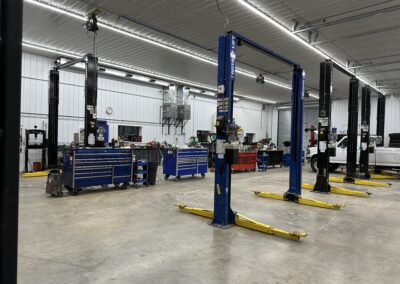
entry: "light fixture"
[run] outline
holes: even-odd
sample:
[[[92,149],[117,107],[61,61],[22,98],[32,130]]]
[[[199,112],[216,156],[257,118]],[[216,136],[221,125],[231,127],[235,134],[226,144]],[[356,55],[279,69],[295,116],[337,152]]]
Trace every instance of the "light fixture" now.
[[[192,58],[218,67],[217,59],[211,58],[185,50],[180,47],[176,45],[168,45],[162,42],[156,41],[152,39],[147,38],[142,35],[138,35],[130,31],[122,30],[121,28],[117,28],[108,23],[97,21],[98,26],[129,37],[163,48]],[[79,15],[77,11],[72,12],[62,8],[54,6],[53,4],[45,3],[35,0],[23,0],[26,2],[60,13],[69,16],[73,17],[78,20],[87,21],[86,15]],[[236,68],[236,73],[255,79],[257,75],[250,71],[240,68]],[[291,89],[291,86],[286,85],[282,83],[269,79],[265,79],[265,82],[273,85],[287,89]]]
[[[253,5],[248,2],[248,0],[236,0],[236,1],[255,14],[266,20],[269,23],[291,37],[301,44],[319,55],[325,59],[329,59],[336,64],[342,68],[347,69],[345,64],[341,63],[332,56],[326,52],[314,46],[309,43],[304,39],[298,35],[294,33],[288,28],[273,18],[257,8]],[[372,84],[362,77],[358,76],[352,71],[348,70],[348,71],[361,81],[369,86],[379,93],[382,92]],[[311,93],[310,96],[315,97]]]
[[[128,74],[132,75],[132,79],[140,81],[147,82],[150,78],[145,76],[149,76],[161,78],[164,80],[169,81],[182,85],[188,85],[199,88],[207,90],[211,92],[214,97],[216,92],[216,87],[200,84],[183,79],[174,77],[167,75],[136,68],[131,66],[123,65],[118,65],[114,63],[106,61],[98,61],[99,65],[103,65],[107,67],[114,68],[118,69]],[[49,46],[40,46],[35,44],[29,43],[23,43],[22,45],[27,48],[43,51],[49,53],[53,53],[70,58],[80,58],[84,56],[83,54],[79,54],[71,53],[65,51],[59,50]],[[240,96],[247,99],[252,100],[260,101],[260,99],[253,97],[249,96],[245,96],[235,92],[234,96]],[[271,100],[261,100],[263,103],[276,104],[276,102]],[[70,60],[61,57],[60,62],[64,63]],[[79,63],[73,66],[80,68]],[[85,69],[84,65],[79,69]],[[131,77],[127,75],[123,75],[126,77]],[[133,75],[130,73],[134,73]]]

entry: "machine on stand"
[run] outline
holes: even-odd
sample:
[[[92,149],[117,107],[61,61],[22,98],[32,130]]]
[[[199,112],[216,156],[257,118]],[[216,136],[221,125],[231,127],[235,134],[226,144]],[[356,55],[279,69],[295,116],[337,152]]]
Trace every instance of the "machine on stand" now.
[[[25,129],[25,160],[24,171],[25,173],[29,172],[29,150],[41,150],[41,160],[40,165],[35,162],[31,164],[31,168],[33,172],[38,171],[42,171],[46,169],[46,156],[47,144],[46,131],[37,129],[37,126],[34,126],[34,129]]]

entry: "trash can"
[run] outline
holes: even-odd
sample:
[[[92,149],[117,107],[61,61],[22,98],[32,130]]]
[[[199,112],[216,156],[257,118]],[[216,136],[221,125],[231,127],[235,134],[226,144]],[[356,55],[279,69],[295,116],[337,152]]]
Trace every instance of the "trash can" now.
[[[47,178],[46,189],[46,193],[53,195],[51,196],[62,197],[63,195],[63,175],[57,170],[53,170],[51,171],[50,171]]]
[[[151,185],[155,185],[156,183],[157,170],[158,166],[158,162],[148,162],[148,176],[147,174],[148,184]]]

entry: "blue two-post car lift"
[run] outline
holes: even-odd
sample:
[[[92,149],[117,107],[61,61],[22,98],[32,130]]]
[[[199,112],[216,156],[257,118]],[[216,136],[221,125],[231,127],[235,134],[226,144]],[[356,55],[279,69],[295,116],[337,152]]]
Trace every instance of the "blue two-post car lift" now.
[[[228,227],[234,224],[251,229],[296,240],[307,235],[303,233],[291,232],[280,230],[247,218],[231,210],[231,165],[237,159],[238,149],[235,142],[236,127],[233,115],[233,101],[237,47],[245,45],[288,65],[293,66],[292,89],[292,117],[290,169],[290,179],[288,191],[282,195],[264,192],[255,192],[258,196],[294,202],[314,206],[333,209],[339,209],[340,205],[327,203],[301,197],[302,165],[302,138],[303,116],[303,91],[304,73],[300,65],[249,39],[234,32],[229,32],[219,38],[218,65],[217,117],[216,127],[217,131],[217,141],[215,163],[214,210],[214,211],[198,208],[189,207],[185,205],[177,205],[182,211],[206,217],[212,218],[212,225],[220,227]]]

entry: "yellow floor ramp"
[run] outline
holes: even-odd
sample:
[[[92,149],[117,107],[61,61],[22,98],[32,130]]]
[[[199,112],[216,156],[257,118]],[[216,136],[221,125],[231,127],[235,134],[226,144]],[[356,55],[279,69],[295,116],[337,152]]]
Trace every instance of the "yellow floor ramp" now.
[[[330,191],[330,193],[336,194],[353,196],[360,197],[371,197],[369,196],[373,193],[367,192],[358,191],[354,190],[351,190],[339,187],[331,186]],[[313,184],[303,183],[302,186],[303,189],[313,190],[314,189],[314,185]]]
[[[391,185],[390,183],[386,183],[370,181],[359,179],[355,179],[354,183],[350,183],[350,184],[361,185],[369,186],[382,187],[387,187]],[[329,177],[329,181],[331,182],[342,183],[348,183],[350,182],[345,182],[343,178],[333,177]]]
[[[274,235],[293,240],[298,240],[307,236],[307,233],[295,232],[296,231],[290,232],[286,231],[271,227],[271,226],[261,223],[236,213],[235,218],[235,225],[249,229],[272,235]],[[212,219],[213,217],[213,211],[201,208],[189,207],[185,205],[181,204],[175,205],[183,212],[189,213]]]
[[[311,206],[323,208],[327,209],[340,210],[344,205],[337,204],[333,203],[329,203],[312,199],[305,198],[301,197],[299,197],[298,201],[294,203]],[[265,192],[254,191],[254,192],[257,196],[267,198],[279,200],[283,201],[287,201],[284,195],[275,193]]]

